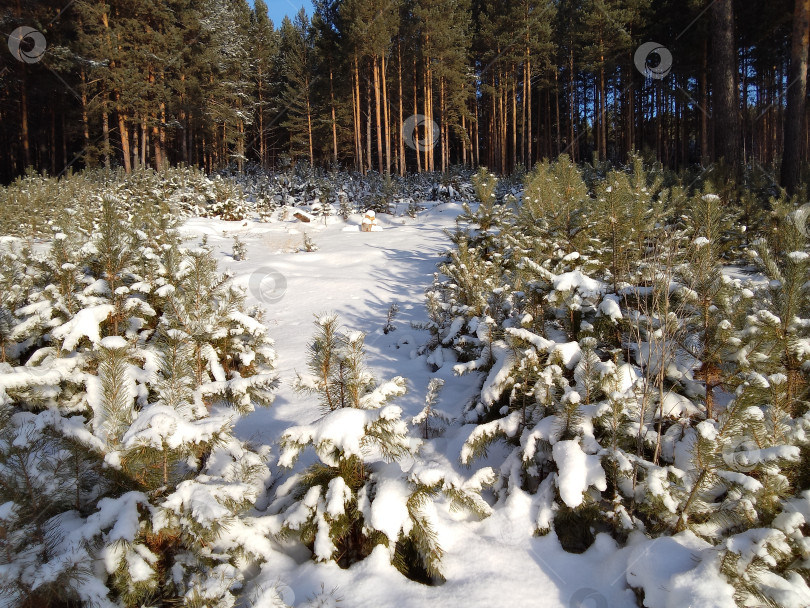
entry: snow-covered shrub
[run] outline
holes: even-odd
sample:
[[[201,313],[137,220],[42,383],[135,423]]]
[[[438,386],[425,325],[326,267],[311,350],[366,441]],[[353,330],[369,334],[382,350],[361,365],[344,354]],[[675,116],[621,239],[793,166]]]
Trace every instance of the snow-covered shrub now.
[[[334,560],[345,567],[368,556],[377,544],[386,547],[394,564],[407,575],[418,580],[440,576],[441,549],[438,545],[430,508],[432,497],[441,492],[452,501],[485,516],[490,510],[479,494],[482,485],[490,480],[490,472],[486,470],[469,480],[462,480],[454,473],[429,467],[412,466],[420,442],[410,436],[400,408],[388,402],[405,393],[405,380],[399,376],[378,385],[364,365],[363,333],[341,331],[336,315],[324,315],[316,321],[318,330],[309,347],[309,377],[299,377],[298,389],[318,396],[325,415],[311,424],[292,427],[282,434],[279,466],[290,468],[301,453],[311,446],[319,460],[301,473],[294,474],[278,488],[273,508],[283,519],[282,533],[294,534],[309,546],[318,561]]]
[[[411,420],[411,425],[418,426],[421,430],[423,439],[428,439],[437,434],[440,429],[431,426],[431,420],[435,418],[440,420],[445,423],[451,422],[451,418],[449,414],[435,407],[439,397],[439,394],[444,384],[444,380],[433,378],[429,382],[428,389],[425,401],[425,407],[415,416]]]
[[[396,303],[392,303],[389,307],[386,318],[386,322],[383,327],[383,332],[386,334],[390,333],[396,330],[398,328],[394,324],[394,319],[396,315],[399,311],[399,307]]]
[[[0,530],[0,588],[12,604],[43,605],[59,602],[109,606],[181,601],[188,604],[233,605],[247,566],[264,562],[273,551],[262,523],[249,514],[250,507],[267,485],[266,449],[257,451],[233,438],[231,430],[239,413],[271,402],[276,381],[273,369],[275,354],[258,311],[245,310],[243,294],[219,273],[209,249],[185,250],[178,245],[177,222],[165,201],[159,204],[147,197],[128,201],[108,192],[96,200],[97,218],[68,232],[55,232],[49,252],[35,253],[10,241],[3,244],[0,284],[10,286],[2,294],[2,359],[0,363]]]
[[[476,197],[479,202],[476,219],[481,231],[488,231],[493,222],[492,216],[494,207],[496,202],[496,187],[498,181],[494,174],[489,173],[486,167],[482,167],[477,174],[473,176],[472,182],[476,193]]]
[[[461,462],[472,465],[497,440],[507,447],[496,485],[497,496],[528,495],[533,505],[537,533],[554,529],[566,549],[582,552],[599,531],[608,531],[620,542],[632,535],[693,535],[718,547],[711,566],[726,577],[741,601],[779,604],[781,595],[800,575],[807,556],[802,524],[786,524],[810,515],[801,491],[807,487],[806,392],[810,330],[810,256],[803,232],[791,221],[793,206],[775,201],[778,228],[753,243],[748,255],[763,279],[747,281],[733,277],[726,267],[740,259],[741,240],[731,189],[713,187],[708,179],[691,191],[677,184],[664,189],[660,174],[647,171],[638,159],[627,169],[600,168],[586,176],[566,158],[539,164],[527,175],[521,199],[511,205],[466,207],[448,255],[427,294],[430,340],[422,351],[433,370],[452,361],[454,372],[475,378],[481,390],[471,403],[464,404],[463,420],[478,423],[461,449]]]
[[[308,252],[313,252],[318,250],[319,248],[317,244],[314,241],[307,233],[303,233],[302,238],[302,243],[303,251]]]
[[[247,259],[247,248],[245,243],[241,239],[238,235],[235,235],[233,241],[232,256],[235,261],[243,261]]]

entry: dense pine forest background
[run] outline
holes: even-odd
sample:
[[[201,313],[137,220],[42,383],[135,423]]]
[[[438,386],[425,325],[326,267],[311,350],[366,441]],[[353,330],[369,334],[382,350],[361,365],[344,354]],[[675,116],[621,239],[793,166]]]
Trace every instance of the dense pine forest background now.
[[[34,1],[16,0],[0,10],[0,29],[7,35],[23,25],[42,32],[48,45],[43,54],[23,61],[7,52],[0,53],[0,178],[6,183],[30,167],[54,175],[87,166],[154,167],[184,163],[210,171],[251,161],[268,168],[302,160],[324,167],[337,163],[352,170],[400,173],[446,169],[452,165],[485,165],[503,174],[567,152],[575,161],[608,160],[623,164],[634,149],[672,169],[723,160],[734,169],[748,166],[794,191],[809,149],[805,115],[809,2],[804,1],[660,0],[315,0],[311,19],[302,10],[295,19],[273,24],[261,0],[252,9],[245,0],[184,0]],[[647,41],[664,48],[638,60],[635,53]],[[437,145],[406,145],[416,123],[417,140]],[[22,53],[37,43],[30,38],[21,40]]]

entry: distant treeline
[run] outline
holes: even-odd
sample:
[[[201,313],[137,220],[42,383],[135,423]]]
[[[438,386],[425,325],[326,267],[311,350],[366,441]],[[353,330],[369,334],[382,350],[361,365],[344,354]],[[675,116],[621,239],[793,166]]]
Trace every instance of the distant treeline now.
[[[809,148],[805,116],[809,0],[776,0],[765,2],[690,0],[315,0],[312,18],[303,13],[274,25],[262,0],[252,10],[245,0],[127,0],[17,1],[0,12],[0,31],[9,34],[9,52],[0,48],[0,179],[7,182],[28,167],[54,174],[82,166],[192,164],[208,170],[255,161],[266,167],[303,159],[321,167],[334,163],[361,171],[398,172],[446,169],[450,164],[484,165],[503,173],[567,152],[575,161],[608,160],[624,163],[633,149],[672,168],[724,159],[730,167],[759,166],[792,191]]]

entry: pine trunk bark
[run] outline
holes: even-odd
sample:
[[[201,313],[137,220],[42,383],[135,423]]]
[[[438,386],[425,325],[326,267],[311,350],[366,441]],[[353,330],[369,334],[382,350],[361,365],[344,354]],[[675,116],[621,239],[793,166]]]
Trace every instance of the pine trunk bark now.
[[[354,78],[353,97],[355,113],[354,119],[355,135],[356,156],[358,172],[365,174],[363,154],[362,129],[362,116],[361,112],[362,102],[360,88],[359,66],[357,54],[354,55]]]
[[[810,40],[810,0],[795,0],[789,79],[786,113],[784,127],[784,148],[781,175],[782,186],[791,194],[795,193],[799,186],[800,180],[801,151],[804,128],[807,85],[808,57],[808,44]]]
[[[703,49],[700,79],[701,109],[700,127],[701,145],[701,160],[703,166],[708,166],[711,156],[709,146],[709,126],[708,122],[709,114],[708,109],[709,97],[708,58],[709,53],[708,40],[704,40]]]
[[[511,170],[514,170],[519,159],[518,132],[517,98],[517,75],[516,70],[513,70],[512,97],[512,146],[513,150],[512,155],[513,162],[512,160]]]
[[[110,144],[109,113],[107,107],[106,92],[102,90],[102,125],[103,147],[103,156],[105,169],[109,170],[111,166],[110,153],[111,148]]]
[[[399,41],[397,46],[398,62],[398,73],[399,95],[399,124],[400,126],[398,131],[399,135],[398,141],[399,157],[399,170],[400,176],[404,177],[406,169],[405,156],[405,150],[404,135],[402,131],[404,123],[403,94],[403,82],[402,69],[401,48],[401,44]]]
[[[736,41],[734,31],[734,19],[733,0],[717,0],[712,7],[712,41],[713,111],[716,154],[716,159],[723,158],[732,171],[736,172],[740,169],[739,113],[736,83],[737,62]]]
[[[366,131],[365,135],[366,139],[366,169],[364,173],[372,170],[372,165],[373,161],[372,156],[372,94],[370,86],[366,86],[366,122],[365,120]]]
[[[124,115],[119,106],[117,113],[118,117],[118,126],[120,134],[125,173],[131,173],[130,148],[129,141],[129,134]]]
[[[167,122],[166,119],[166,107],[165,102],[161,101],[159,106],[160,110],[160,120],[158,130],[162,159],[162,164],[160,165],[160,169],[166,168],[168,165],[168,148],[166,144],[166,131],[165,126]],[[163,76],[161,73],[161,80],[163,80]]]
[[[440,110],[441,124],[440,128],[441,138],[441,168],[444,173],[447,169],[447,161],[448,151],[447,147],[448,143],[447,131],[448,127],[447,122],[445,119],[446,114],[445,101],[445,80],[443,76],[440,79]]]
[[[21,63],[20,98],[21,134],[21,140],[23,152],[24,167],[28,168],[31,164],[30,140],[28,114],[28,95],[27,72],[27,64]]]
[[[556,111],[556,134],[555,157],[559,156],[561,148],[560,149],[561,137],[561,125],[560,102],[558,75],[558,72],[555,68],[554,72],[555,84],[554,92]]]
[[[141,166],[146,168],[147,164],[148,135],[146,119],[145,113],[141,118]]]
[[[331,116],[332,127],[333,149],[333,163],[337,166],[338,158],[337,130],[336,128],[336,116],[335,101],[333,81],[333,71],[330,63],[329,79],[330,77],[330,94]]]
[[[313,135],[312,124],[312,111],[310,97],[310,84],[308,76],[305,80],[307,121],[308,145],[310,167],[314,167]]]
[[[414,84],[413,87],[414,117],[418,114],[418,84],[416,62],[414,58],[413,65],[413,79]],[[415,150],[417,163],[417,172],[422,173],[422,166],[421,155],[417,145]],[[411,136],[410,132],[408,135]]]
[[[90,146],[89,126],[88,103],[86,74],[83,68],[80,70],[81,84],[82,125],[82,131],[84,147],[84,152],[86,153]]]
[[[115,109],[118,119],[118,125],[121,142],[125,172],[129,174],[131,170],[129,155],[129,147],[128,134],[121,104],[121,97],[119,89],[113,89],[113,95],[115,99]],[[105,40],[108,56],[112,56],[112,42],[110,33],[109,16],[106,12],[102,12],[102,22],[105,34]],[[116,69],[116,61],[111,58],[110,65],[110,70],[113,74]]]
[[[375,55],[373,59],[373,80],[375,103],[376,133],[377,135],[377,152],[378,170],[381,175],[383,172],[383,138],[381,108],[381,96],[379,70],[379,58]]]
[[[600,110],[600,119],[599,123],[600,127],[600,160],[607,160],[607,137],[606,114],[606,87],[605,80],[604,57],[602,54],[601,58],[600,69],[599,98]]]
[[[526,85],[524,90],[524,94],[526,99],[526,118],[527,122],[526,131],[526,153],[525,164],[527,169],[531,168],[533,163],[532,152],[532,141],[533,137],[532,128],[532,99],[531,66],[531,50],[527,47]],[[540,127],[540,123],[538,123],[538,130]],[[538,143],[540,138],[538,132]]]
[[[425,97],[424,102],[426,122],[425,121],[426,133],[426,138],[429,143],[433,142],[432,101],[432,74],[430,66],[430,58],[426,57],[425,82]],[[425,170],[430,173],[434,170],[433,147],[429,145],[424,149],[425,157]]]
[[[385,154],[385,174],[390,175],[391,159],[390,132],[390,119],[388,103],[386,68],[385,55],[381,56],[381,67],[380,67],[382,86],[383,111]]]
[[[576,154],[575,125],[575,112],[576,104],[574,76],[574,67],[573,46],[571,46],[569,53],[569,102],[569,143],[567,147],[569,150],[569,155],[575,163],[577,159]]]

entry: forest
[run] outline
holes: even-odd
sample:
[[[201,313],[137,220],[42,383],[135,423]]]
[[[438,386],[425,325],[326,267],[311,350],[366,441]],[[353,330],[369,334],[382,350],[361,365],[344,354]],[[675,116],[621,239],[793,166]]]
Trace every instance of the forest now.
[[[7,143],[0,152],[0,181],[7,183],[30,167],[54,176],[84,167],[159,168],[183,163],[211,171],[252,162],[268,169],[303,160],[315,166],[398,174],[485,165],[502,174],[566,153],[576,162],[609,161],[623,164],[634,149],[672,169],[723,162],[736,169],[748,167],[794,192],[809,150],[805,115],[808,5],[802,1],[664,0],[315,0],[311,17],[304,12],[274,25],[262,0],[252,8],[245,0],[191,0],[13,1],[0,14],[3,32],[37,30],[42,41],[17,33],[17,54],[0,52],[0,137]]]
[[[426,606],[582,608],[806,608],[810,602],[810,135],[806,117],[810,0],[751,2],[724,0],[314,0],[296,12],[257,0],[11,0],[0,11],[0,373],[0,608],[422,608]]]

